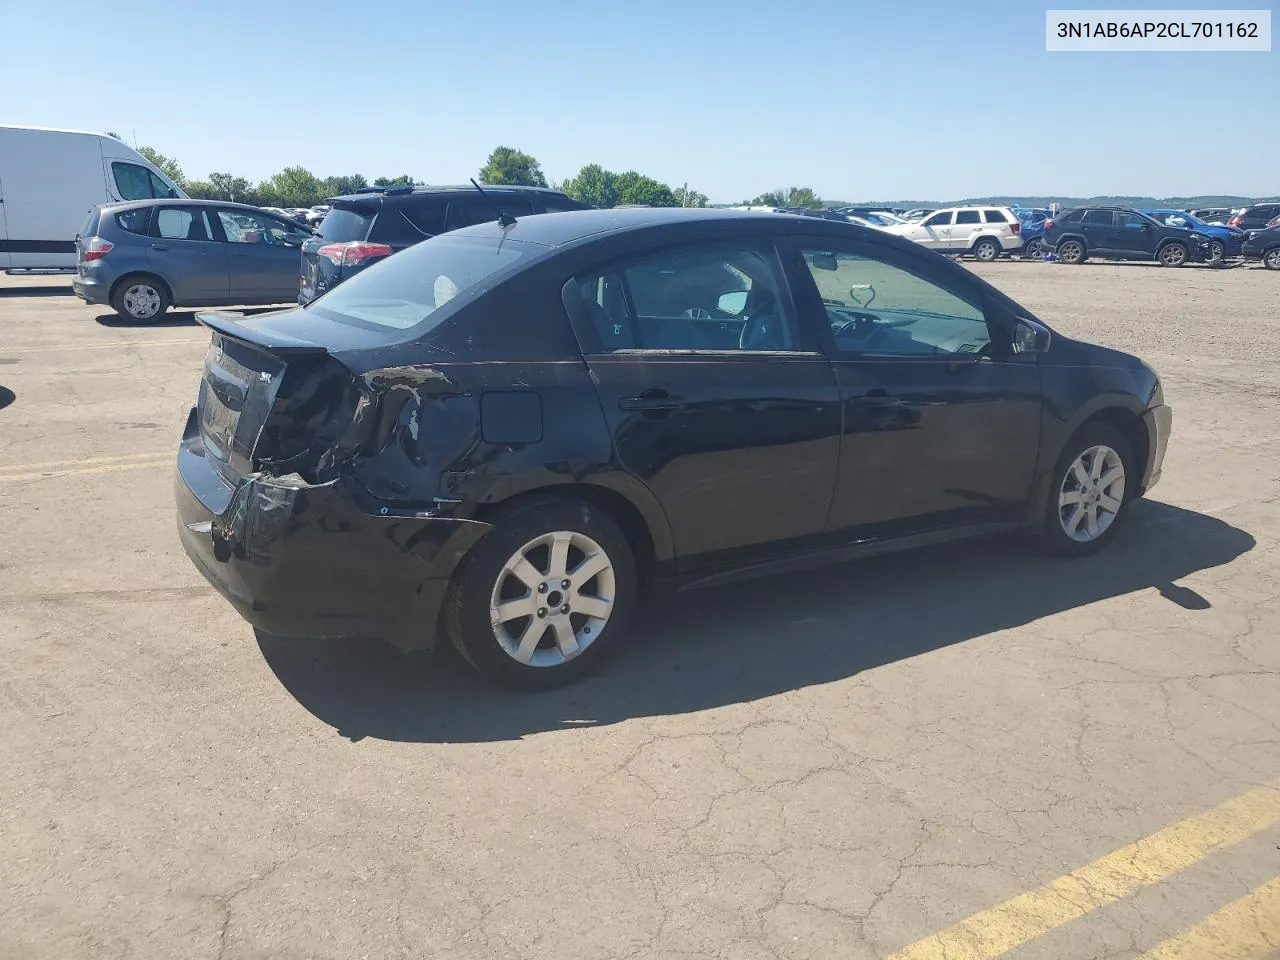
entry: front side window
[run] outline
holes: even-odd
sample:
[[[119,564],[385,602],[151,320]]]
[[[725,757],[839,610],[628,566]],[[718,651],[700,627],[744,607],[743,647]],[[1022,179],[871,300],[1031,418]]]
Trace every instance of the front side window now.
[[[836,346],[839,352],[915,356],[947,356],[988,352],[991,341],[985,315],[979,306],[909,270],[867,254],[810,246],[803,250],[804,261],[822,299]]]
[[[948,211],[935,214],[927,218],[922,225],[928,227],[950,225],[953,216],[952,212]]]
[[[218,216],[228,243],[297,247],[311,234],[304,230],[295,224],[291,225],[264,215],[242,211],[218,210]]]
[[[198,208],[164,207],[157,210],[152,234],[160,238],[196,241],[211,241],[213,237],[206,210]]]
[[[779,265],[771,246],[762,244],[689,248],[618,265],[579,279],[577,283],[603,350],[633,349],[667,351],[790,351],[799,349],[796,321],[784,292]]]
[[[978,224],[980,220],[978,211],[973,210],[957,211],[955,222],[958,225],[965,225]]]
[[[1147,222],[1146,218],[1134,213],[1115,213],[1115,225],[1121,229],[1140,230]],[[1184,225],[1185,221],[1175,216],[1171,216],[1165,221],[1169,226],[1176,227]]]
[[[136,200],[158,198],[176,198],[174,190],[152,171],[142,165],[119,161],[112,161],[111,168],[117,191],[123,200]]]

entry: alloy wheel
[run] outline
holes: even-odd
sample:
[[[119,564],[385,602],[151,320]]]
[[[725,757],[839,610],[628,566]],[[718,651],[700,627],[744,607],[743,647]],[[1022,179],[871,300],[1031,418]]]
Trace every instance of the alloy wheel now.
[[[1083,249],[1076,241],[1069,241],[1060,248],[1058,254],[1058,258],[1065,263],[1070,264],[1076,264],[1082,259],[1083,253]]]
[[[132,285],[125,290],[122,300],[126,310],[132,318],[143,320],[152,318],[158,313],[161,303],[161,296],[151,285],[138,283]]]
[[[1024,244],[1023,257],[1030,259],[1039,259],[1041,255],[1041,242],[1039,238],[1034,238]]]
[[[979,243],[975,250],[975,256],[979,261],[988,262],[997,258],[998,254],[998,249],[995,244],[989,241],[984,241]]]
[[[1280,270],[1280,248],[1270,249],[1264,256],[1263,263],[1267,268],[1275,270]]]
[[[1161,262],[1168,266],[1179,266],[1186,260],[1186,251],[1179,243],[1169,243],[1161,250],[1160,255]]]
[[[1125,492],[1125,471],[1123,461],[1115,450],[1105,445],[1097,445],[1088,448],[1079,455],[1066,472],[1061,485],[1058,502],[1059,519],[1063,530],[1073,541],[1088,544],[1103,535],[1115,520],[1122,506]]]
[[[1221,262],[1224,258],[1225,254],[1225,248],[1223,242],[1214,240],[1210,242],[1207,263],[1214,264]]]
[[[505,563],[497,577],[490,599],[490,622],[499,645],[514,661],[533,667],[556,667],[578,656],[601,635],[612,613],[616,595],[616,579],[613,564],[603,548],[593,539],[577,531],[555,531],[538,536],[517,550]]]

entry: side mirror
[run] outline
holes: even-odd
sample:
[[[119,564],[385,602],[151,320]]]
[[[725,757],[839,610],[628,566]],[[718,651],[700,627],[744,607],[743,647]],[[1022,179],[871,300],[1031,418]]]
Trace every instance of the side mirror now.
[[[833,254],[818,253],[811,256],[811,264],[816,269],[835,272],[838,268],[837,258]]]
[[[1026,318],[1016,318],[1012,344],[1014,354],[1038,354],[1047,352],[1051,342],[1051,332],[1040,323]]]

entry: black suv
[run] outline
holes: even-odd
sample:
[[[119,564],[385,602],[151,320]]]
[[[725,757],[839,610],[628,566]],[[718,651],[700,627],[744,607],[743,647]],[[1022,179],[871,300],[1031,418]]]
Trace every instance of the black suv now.
[[[1251,205],[1244,210],[1227,221],[1227,225],[1248,231],[1264,229],[1271,220],[1280,216],[1280,202],[1273,201]]]
[[[483,195],[473,185],[455,186],[369,188],[358,193],[329,199],[330,210],[318,228],[318,236],[303,245],[298,302],[304,305],[371,264],[430,237],[459,228],[497,220],[500,212],[517,218],[533,214],[586,209],[584,205],[557,191],[535,187],[485,186]]]
[[[1060,262],[1079,265],[1091,256],[1117,260],[1155,260],[1164,266],[1177,267],[1189,261],[1202,262],[1210,258],[1210,240],[1205,234],[1166,226],[1144,214],[1124,207],[1091,206],[1072,209],[1045,221],[1042,250],[1055,253]]]

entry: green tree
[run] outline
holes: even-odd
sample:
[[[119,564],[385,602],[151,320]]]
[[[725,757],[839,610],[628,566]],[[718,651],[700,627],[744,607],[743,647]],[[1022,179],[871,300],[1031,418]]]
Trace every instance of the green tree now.
[[[788,187],[764,193],[750,201],[750,205],[784,207],[812,208],[816,209],[822,206],[821,201],[810,187]]]
[[[368,180],[361,174],[353,174],[351,175],[326,177],[323,181],[323,192],[326,197],[343,195],[356,193],[360,189],[368,186]]]
[[[694,190],[688,190],[683,186],[672,191],[677,205],[685,207],[698,208],[704,208],[708,206],[709,199],[706,195]]]
[[[210,174],[207,180],[189,182],[186,186],[186,191],[192,198],[218,200],[245,203],[257,203],[257,195],[249,181],[242,177],[236,177],[231,174],[214,172]]]
[[[576,176],[564,182],[562,186],[566,194],[583,203],[600,208],[609,208],[615,206],[619,199],[616,184],[616,175],[604,169],[598,164],[588,164],[582,168]]]
[[[143,146],[137,149],[141,155],[176,184],[185,187],[186,179],[180,165],[173,159],[161,154],[153,148],[148,146]]]
[[[534,157],[515,148],[500,146],[493,150],[484,166],[478,173],[478,180],[485,184],[530,186],[537,187],[547,187],[547,182],[539,163]]]
[[[619,204],[658,207],[678,206],[678,203],[670,187],[635,171],[628,171],[615,176],[614,182]]]
[[[374,186],[382,187],[405,186],[412,186],[416,185],[414,179],[410,176],[405,174],[393,178],[383,177],[376,178],[373,182]]]
[[[272,199],[271,205],[290,207],[309,207],[319,202],[324,194],[322,183],[309,171],[299,166],[285,168],[259,187],[259,191],[263,200],[269,195]]]

